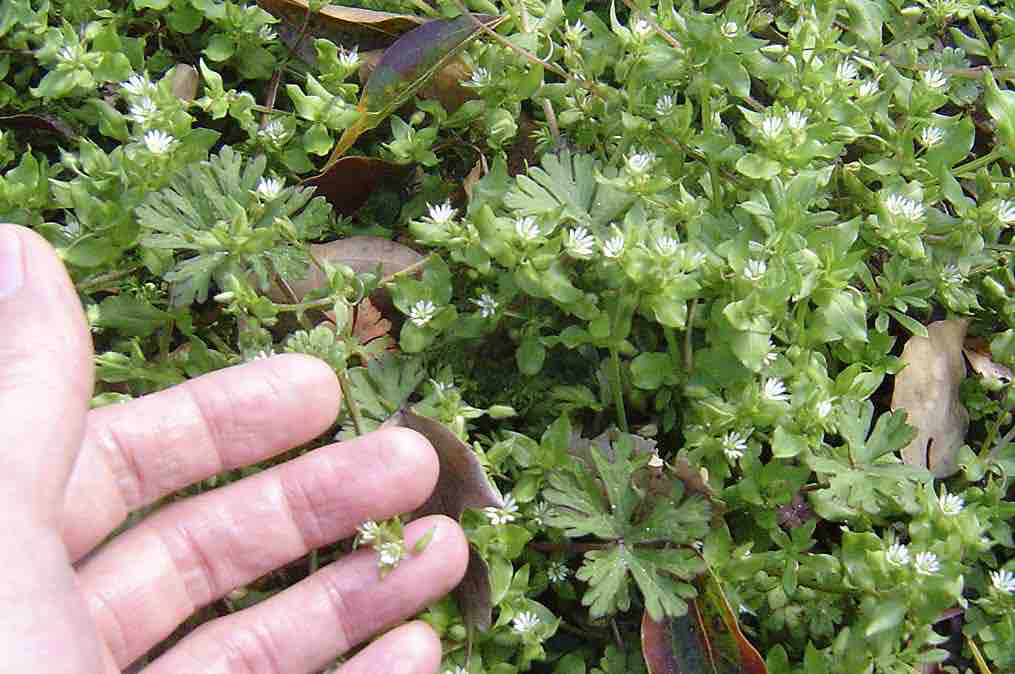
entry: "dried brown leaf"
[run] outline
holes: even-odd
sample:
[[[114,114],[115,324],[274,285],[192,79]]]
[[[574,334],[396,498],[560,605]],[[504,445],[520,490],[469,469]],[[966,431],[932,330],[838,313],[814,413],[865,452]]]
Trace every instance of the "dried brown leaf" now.
[[[310,252],[316,261],[347,265],[357,273],[369,272],[379,270],[382,275],[391,275],[423,259],[422,255],[408,247],[393,241],[379,237],[355,236],[328,243],[310,245]],[[323,271],[316,265],[312,265],[306,278],[289,282],[297,302],[312,290],[326,286],[327,280]],[[293,299],[281,288],[274,286],[269,290],[269,297],[278,302],[287,302]]]
[[[366,344],[374,340],[389,334],[393,324],[383,317],[381,313],[368,298],[364,298],[357,307],[356,314],[351,334],[358,339],[361,343]]]
[[[326,171],[307,180],[306,184],[315,187],[317,194],[324,197],[340,214],[350,215],[356,212],[378,188],[387,184],[396,184],[404,180],[411,171],[411,166],[399,164],[374,157],[358,156],[347,156],[340,159],[331,166]]]
[[[981,338],[966,339],[963,351],[972,369],[986,380],[999,382],[1005,384],[1011,383],[1014,377],[1011,369],[1002,364],[993,361],[989,343]]]
[[[190,65],[186,64],[177,64],[172,71],[172,93],[180,100],[186,102],[190,102],[194,100],[197,94],[200,77],[197,69]]]
[[[958,471],[957,454],[964,442],[970,416],[959,400],[959,387],[966,373],[962,352],[968,321],[961,319],[935,322],[927,326],[929,337],[912,336],[906,343],[901,358],[908,365],[896,376],[891,409],[905,409],[908,414],[907,423],[917,429],[918,434],[902,452],[903,461],[908,464],[926,467],[938,477],[946,477]]]
[[[413,15],[382,12],[359,8],[334,5],[325,5],[319,13],[310,16],[304,39],[300,40],[300,30],[307,19],[307,3],[303,0],[258,0],[259,5],[283,21],[278,27],[280,38],[292,48],[296,47],[300,57],[313,65],[317,60],[312,44],[312,38],[324,38],[347,48],[358,46],[362,50],[382,48],[391,44],[402,34],[426,22],[426,20]]]

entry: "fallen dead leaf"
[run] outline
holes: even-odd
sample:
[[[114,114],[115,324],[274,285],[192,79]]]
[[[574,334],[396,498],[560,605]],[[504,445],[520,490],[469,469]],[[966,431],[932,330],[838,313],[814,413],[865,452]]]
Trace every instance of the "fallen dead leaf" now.
[[[416,92],[419,99],[437,99],[447,111],[453,113],[467,101],[476,97],[472,90],[462,86],[462,82],[468,80],[472,73],[466,64],[459,58],[455,58],[440,69]],[[360,54],[361,64],[358,74],[361,83],[365,84],[383,55],[385,50],[373,50]]]
[[[490,482],[474,451],[448,428],[435,420],[418,415],[404,407],[382,424],[381,428],[398,426],[412,429],[425,436],[437,452],[439,463],[439,474],[437,483],[431,496],[412,516],[417,517],[439,513],[459,521],[465,508],[504,507],[504,500]],[[468,625],[484,630],[491,626],[492,602],[488,568],[478,554],[470,550],[470,561],[463,581],[454,592]]]
[[[391,44],[402,34],[426,22],[426,20],[413,15],[382,12],[359,8],[334,5],[326,5],[317,13],[310,16],[305,35],[310,38],[300,40],[300,30],[307,19],[307,2],[303,0],[258,0],[258,4],[282,20],[278,26],[280,38],[292,48],[298,45],[298,55],[312,65],[317,61],[312,43],[314,38],[324,38],[349,49],[357,45],[362,50],[383,48]]]
[[[306,181],[308,185],[315,187],[318,195],[323,196],[341,215],[352,215],[365,203],[373,191],[388,183],[396,183],[405,179],[411,171],[411,165],[398,164],[374,157],[358,156],[346,156],[338,160],[326,171]]]
[[[199,81],[200,78],[197,69],[190,65],[186,64],[177,64],[172,71],[172,93],[180,100],[186,102],[190,102],[194,100],[197,94]]]
[[[967,339],[963,351],[972,369],[986,380],[1003,384],[1010,384],[1015,377],[1009,368],[993,361],[988,341],[980,338]]]
[[[962,352],[968,321],[961,319],[935,322],[927,326],[929,337],[912,336],[906,343],[901,358],[908,365],[895,378],[891,409],[905,409],[908,414],[907,423],[917,429],[918,434],[910,444],[901,451],[904,463],[929,468],[938,478],[950,476],[958,471],[957,454],[964,441],[970,417],[958,398],[959,387],[966,373]]]
[[[364,236],[356,236],[322,244],[310,244],[310,252],[316,261],[347,265],[356,273],[372,272],[379,269],[381,274],[386,276],[397,272],[423,259],[423,255],[406,246],[384,238]],[[313,264],[306,278],[289,282],[295,297],[291,297],[280,287],[273,285],[268,294],[271,299],[277,302],[299,301],[312,290],[325,286],[327,282],[324,271]]]
[[[473,189],[478,182],[487,172],[486,161],[484,156],[480,155],[479,159],[469,173],[463,180],[462,188],[467,198],[471,201]]]

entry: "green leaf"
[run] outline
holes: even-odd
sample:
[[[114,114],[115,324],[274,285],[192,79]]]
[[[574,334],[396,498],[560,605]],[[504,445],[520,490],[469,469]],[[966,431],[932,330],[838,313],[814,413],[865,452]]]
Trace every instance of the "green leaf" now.
[[[829,342],[844,339],[865,342],[867,338],[866,315],[867,308],[862,294],[854,290],[844,290],[842,291],[816,293],[814,300],[819,306],[811,326],[811,338],[819,342]]]
[[[778,176],[781,172],[782,168],[779,162],[752,153],[748,153],[738,159],[735,166],[738,171],[749,178],[766,180]]]
[[[97,323],[102,328],[115,330],[126,336],[137,337],[146,337],[167,323],[171,318],[170,314],[155,307],[151,303],[144,299],[127,295],[116,295],[105,298],[99,306],[99,317]]]
[[[218,62],[226,61],[235,54],[236,46],[234,41],[224,34],[218,33],[213,35],[203,52],[211,61]]]
[[[532,376],[537,374],[542,370],[546,354],[546,349],[541,340],[535,336],[530,336],[523,339],[516,352],[516,361],[520,372],[528,376]]]
[[[880,51],[882,43],[882,30],[884,19],[884,11],[881,3],[877,0],[843,0],[849,14],[849,28],[859,36],[870,50]]]
[[[307,152],[316,155],[322,156],[328,153],[333,146],[334,142],[327,128],[324,124],[318,123],[311,126],[305,133],[303,137],[303,145]]]
[[[807,440],[803,437],[789,432],[781,425],[774,430],[772,441],[772,448],[773,456],[777,458],[791,458],[796,456],[805,451],[808,445]]]
[[[987,112],[996,124],[998,139],[1002,145],[1008,148],[1008,154],[1015,152],[1015,92],[1008,90],[1000,90],[990,69],[984,69],[984,83],[985,87],[984,102]]]
[[[643,352],[633,359],[630,366],[633,386],[647,390],[654,390],[660,388],[671,376],[672,363],[669,354],[656,352]]]
[[[629,554],[624,546],[613,546],[606,550],[597,550],[586,553],[584,562],[575,577],[588,583],[589,587],[582,599],[582,604],[589,607],[590,617],[597,618],[630,609],[630,594],[627,579]]]

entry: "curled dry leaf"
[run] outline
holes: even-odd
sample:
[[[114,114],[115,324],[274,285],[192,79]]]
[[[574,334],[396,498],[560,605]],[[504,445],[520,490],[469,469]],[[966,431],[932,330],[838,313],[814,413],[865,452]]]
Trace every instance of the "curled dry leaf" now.
[[[316,261],[347,265],[356,273],[372,272],[379,269],[381,274],[385,276],[398,272],[423,259],[422,255],[404,245],[380,237],[354,236],[328,243],[310,245],[310,253]],[[322,269],[316,265],[312,265],[306,278],[299,280],[290,280],[289,285],[295,296],[295,300],[299,301],[312,290],[326,286],[328,282]],[[273,285],[269,292],[269,297],[276,302],[288,302],[292,300],[281,288]]]
[[[688,614],[680,618],[669,618],[658,622],[651,619],[647,612],[643,615],[641,630],[642,652],[649,674],[767,674],[767,667],[761,655],[745,636],[716,576],[710,571],[698,579],[699,597],[688,602]]]
[[[907,423],[917,429],[918,433],[912,442],[901,451],[904,463],[928,468],[939,478],[954,474],[958,469],[957,454],[964,442],[970,416],[959,400],[959,386],[966,373],[962,350],[968,322],[963,319],[934,322],[927,327],[928,337],[912,336],[906,344],[901,357],[907,366],[896,376],[891,409],[905,409],[908,414]]]
[[[491,484],[473,449],[461,440],[448,428],[435,420],[418,415],[405,407],[383,423],[382,427],[400,426],[412,429],[426,437],[437,453],[440,466],[438,480],[430,499],[412,515],[418,517],[433,514],[442,514],[459,521],[465,508],[504,507],[504,500]],[[456,588],[455,595],[468,625],[484,630],[490,627],[492,615],[492,604],[489,572],[479,555],[470,550],[470,560],[463,583]]]
[[[1015,377],[1010,369],[1004,365],[996,362],[992,359],[989,343],[981,338],[971,338],[966,340],[963,352],[973,370],[986,380],[1003,384],[1010,384]]]
[[[44,114],[34,114],[25,113],[19,114],[0,116],[0,129],[31,130],[43,131],[57,134],[69,140],[75,140],[77,136],[73,129],[61,119],[54,115]]]
[[[468,79],[471,75],[471,71],[461,59],[456,57],[434,73],[430,79],[417,92],[418,97],[422,99],[437,99],[446,110],[453,113],[467,101],[476,97],[473,91],[463,86],[462,82]],[[366,83],[384,54],[384,50],[375,50],[361,53],[361,65],[359,71],[359,78],[362,83]]]
[[[172,93],[180,100],[186,102],[191,102],[196,98],[200,77],[197,69],[190,65],[186,64],[177,64],[172,71]]]
[[[359,8],[334,5],[326,5],[317,13],[310,16],[305,33],[310,39],[300,39],[300,30],[307,19],[308,6],[306,0],[258,0],[259,5],[283,21],[278,27],[279,36],[291,49],[298,46],[297,54],[311,65],[317,61],[311,38],[323,38],[350,49],[356,45],[362,50],[383,48],[389,45],[404,33],[426,22],[426,20],[412,15],[382,12]]]

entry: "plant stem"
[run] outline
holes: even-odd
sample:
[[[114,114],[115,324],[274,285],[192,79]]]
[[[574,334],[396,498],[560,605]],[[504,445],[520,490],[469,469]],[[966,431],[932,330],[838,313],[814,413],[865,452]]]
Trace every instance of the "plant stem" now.
[[[664,334],[667,344],[667,349],[673,368],[680,367],[682,363],[681,351],[674,328],[670,327],[664,327]]]
[[[114,272],[108,272],[87,278],[76,284],[79,293],[91,292],[101,289],[106,285],[131,275],[140,268],[140,265],[134,265]]]
[[[617,416],[618,425],[623,432],[627,433],[629,429],[624,405],[623,392],[621,378],[621,366],[618,348],[614,345],[610,347],[611,363],[611,388],[613,393]]]
[[[351,394],[351,384],[348,378],[348,373],[344,370],[337,374],[345,403],[348,408],[357,437],[365,434],[362,417],[358,404]]]
[[[694,320],[698,304],[697,300],[693,300],[688,310],[684,340],[684,365],[686,373],[690,375],[694,368],[692,336]]]
[[[955,168],[953,171],[956,176],[972,171],[973,172],[984,166],[988,165],[1001,157],[1002,150],[996,147],[985,155],[981,156]]]

